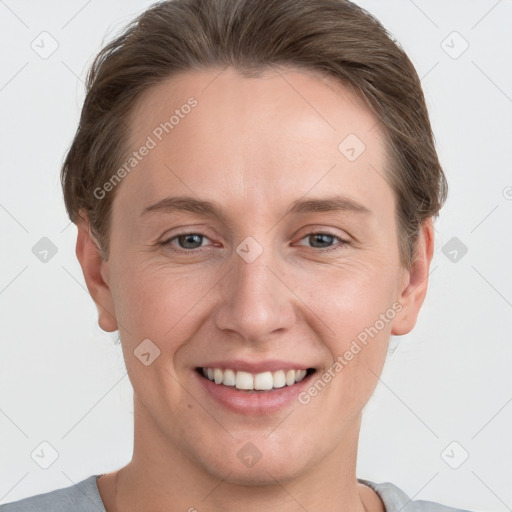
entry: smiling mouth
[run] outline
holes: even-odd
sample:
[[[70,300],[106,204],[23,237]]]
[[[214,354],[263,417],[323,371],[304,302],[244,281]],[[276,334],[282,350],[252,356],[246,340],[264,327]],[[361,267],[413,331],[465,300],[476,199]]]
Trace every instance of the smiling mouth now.
[[[202,377],[211,381],[218,385],[233,387],[240,391],[251,392],[264,392],[273,391],[288,386],[292,386],[302,381],[308,376],[316,371],[313,367],[306,370],[280,370],[272,372],[269,371],[255,374],[243,371],[238,371],[230,369],[210,368],[199,367],[195,369]]]

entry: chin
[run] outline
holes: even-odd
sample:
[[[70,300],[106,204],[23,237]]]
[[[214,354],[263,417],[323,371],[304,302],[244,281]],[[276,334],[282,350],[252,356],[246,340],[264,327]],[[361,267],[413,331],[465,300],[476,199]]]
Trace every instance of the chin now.
[[[210,451],[201,456],[200,463],[209,474],[225,482],[243,486],[257,486],[274,485],[278,482],[283,483],[295,479],[309,467],[317,462],[314,453],[321,457],[320,449],[306,454],[303,442],[295,442],[290,439],[288,443],[281,437],[271,441],[260,436],[258,440],[239,442],[234,440],[232,446],[221,446],[218,451]],[[244,439],[250,439],[250,435]],[[298,441],[301,436],[297,436]]]
[[[303,471],[292,461],[287,460],[274,464],[269,461],[265,462],[261,461],[251,468],[242,468],[239,463],[227,464],[215,465],[215,469],[214,476],[228,483],[241,486],[252,487],[274,485],[278,482],[281,484],[294,479]]]

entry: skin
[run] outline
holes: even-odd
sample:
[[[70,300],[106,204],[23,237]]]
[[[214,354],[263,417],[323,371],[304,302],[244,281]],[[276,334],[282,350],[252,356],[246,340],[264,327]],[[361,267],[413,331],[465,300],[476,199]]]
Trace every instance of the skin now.
[[[118,185],[112,211],[110,257],[103,262],[86,220],[79,224],[76,252],[90,293],[98,307],[99,325],[107,332],[119,330],[125,362],[134,391],[135,438],[133,460],[119,472],[117,511],[141,510],[258,511],[384,511],[383,505],[376,493],[356,480],[357,447],[362,410],[372,394],[385,361],[390,335],[404,335],[413,328],[427,289],[428,272],[433,250],[433,230],[430,218],[422,226],[413,266],[407,271],[400,262],[394,193],[385,179],[387,159],[377,119],[340,83],[307,70],[270,69],[257,78],[246,78],[231,68],[184,72],[145,92],[131,115],[131,148],[139,148],[159,124],[164,121],[192,95],[199,103]],[[297,402],[277,413],[251,417],[222,408],[200,387],[194,369],[214,360],[237,358],[262,360],[272,358],[304,363],[316,369],[318,379],[363,331],[398,302],[403,308],[306,406]],[[220,203],[226,220],[185,212],[141,214],[143,209],[165,197],[181,195]],[[329,197],[336,191],[369,208],[369,213],[344,211],[284,215],[295,199]],[[98,487],[108,512],[115,511],[115,471],[98,480]],[[367,147],[352,163],[337,148],[348,134],[355,134]],[[264,250],[256,260],[248,264],[235,250],[248,235],[254,238]],[[132,352],[146,338],[159,347],[161,355],[146,367]],[[249,441],[263,454],[252,468],[241,463],[236,453]],[[181,233],[205,233],[192,247],[175,237],[169,247],[157,244]],[[325,230],[334,237],[323,244],[308,234]]]

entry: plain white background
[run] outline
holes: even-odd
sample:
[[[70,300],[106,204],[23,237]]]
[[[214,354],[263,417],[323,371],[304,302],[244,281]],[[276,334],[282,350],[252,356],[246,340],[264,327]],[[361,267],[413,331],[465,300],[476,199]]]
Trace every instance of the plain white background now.
[[[440,155],[450,186],[449,198],[436,225],[436,247],[427,299],[413,333],[396,339],[377,390],[365,410],[358,463],[358,478],[395,483],[415,499],[427,499],[471,510],[512,511],[512,402],[511,367],[512,281],[510,226],[512,214],[511,142],[512,138],[512,1],[362,0],[358,3],[377,16],[408,52],[422,80]],[[115,334],[104,333],[97,325],[97,315],[74,253],[76,229],[66,218],[59,181],[60,166],[75,131],[84,94],[83,81],[87,69],[102,44],[151,3],[142,1],[24,1],[0,0],[0,39],[1,43],[0,102],[2,108],[0,218],[2,239],[0,286],[1,329],[0,374],[0,504],[70,485],[91,475],[112,471],[131,460],[133,428],[132,392]],[[34,255],[33,248],[44,236],[51,240],[57,251],[45,264]],[[39,466],[52,461],[53,449],[57,458],[46,470]]]

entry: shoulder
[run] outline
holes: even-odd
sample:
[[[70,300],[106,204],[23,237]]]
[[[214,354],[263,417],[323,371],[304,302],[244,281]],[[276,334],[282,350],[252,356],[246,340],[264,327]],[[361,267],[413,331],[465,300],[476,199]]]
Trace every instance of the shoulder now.
[[[383,502],[387,512],[472,512],[467,510],[463,509],[449,507],[432,501],[417,500],[413,500],[407,496],[407,494],[395,485],[389,482],[377,483],[362,479],[358,479],[359,482],[364,484],[373,489],[379,496]]]
[[[22,499],[17,501],[0,505],[0,512],[69,512],[70,509],[76,512],[106,512],[98,490],[96,482],[97,475],[93,475],[73,485]]]

